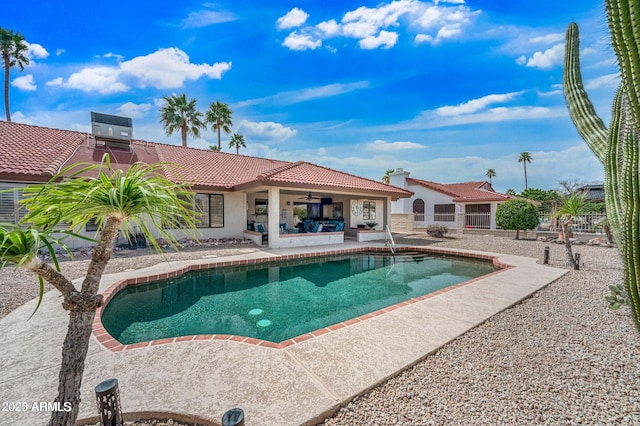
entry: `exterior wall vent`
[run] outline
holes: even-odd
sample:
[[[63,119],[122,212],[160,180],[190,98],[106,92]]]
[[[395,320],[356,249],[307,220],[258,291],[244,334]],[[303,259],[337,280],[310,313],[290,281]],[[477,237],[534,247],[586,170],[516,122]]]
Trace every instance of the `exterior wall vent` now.
[[[132,122],[131,118],[91,112],[91,120],[92,132],[96,141],[96,146],[105,146],[111,148],[117,148],[131,151],[132,148],[131,143],[133,135]]]

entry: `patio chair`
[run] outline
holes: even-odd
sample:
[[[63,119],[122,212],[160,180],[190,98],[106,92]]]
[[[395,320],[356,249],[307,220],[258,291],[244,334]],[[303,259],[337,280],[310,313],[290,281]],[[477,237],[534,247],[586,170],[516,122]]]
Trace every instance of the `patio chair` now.
[[[268,237],[268,233],[267,231],[262,224],[258,223],[260,224],[256,224],[256,231],[262,233],[262,238],[263,240]]]

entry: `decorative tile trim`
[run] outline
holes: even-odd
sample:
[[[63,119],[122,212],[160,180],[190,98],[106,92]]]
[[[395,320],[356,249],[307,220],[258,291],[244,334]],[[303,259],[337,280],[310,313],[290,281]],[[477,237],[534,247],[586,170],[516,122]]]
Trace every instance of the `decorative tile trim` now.
[[[231,266],[236,266],[260,263],[269,263],[314,257],[362,252],[381,252],[388,253],[389,249],[385,247],[360,247],[319,252],[295,254],[229,261],[230,260],[205,261],[160,274],[127,278],[116,282],[109,287],[102,293],[104,300],[103,304],[97,309],[93,324],[93,334],[97,341],[104,347],[112,352],[116,352],[174,343],[200,341],[224,340],[276,349],[282,349],[350,326],[436,296],[498,274],[514,267],[498,260],[498,256],[489,254],[432,247],[410,247],[396,247],[396,253],[411,252],[444,254],[478,259],[491,260],[499,270],[471,279],[425,295],[420,296],[335,324],[277,343],[244,336],[228,335],[224,334],[181,336],[143,342],[127,345],[123,345],[107,332],[101,321],[103,309],[119,291],[128,286],[134,286],[154,281],[177,277],[191,271]]]

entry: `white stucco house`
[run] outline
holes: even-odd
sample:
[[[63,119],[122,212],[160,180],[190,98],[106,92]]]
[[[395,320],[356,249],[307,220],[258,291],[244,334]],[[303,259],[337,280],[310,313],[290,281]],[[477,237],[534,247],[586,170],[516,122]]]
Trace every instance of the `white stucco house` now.
[[[391,202],[412,195],[408,190],[303,161],[290,162],[132,139],[132,129],[125,126],[131,119],[106,115],[105,123],[92,123],[92,133],[57,129],[0,121],[0,222],[18,223],[25,213],[19,206],[20,188],[29,184],[46,182],[66,166],[80,162],[99,163],[107,152],[110,156],[112,165],[126,170],[132,163],[141,162],[148,164],[168,163],[180,166],[178,173],[174,167],[164,167],[163,172],[168,179],[178,183],[188,182],[195,194],[196,221],[201,238],[247,238],[271,248],[292,247],[343,243],[345,236],[351,236],[360,241],[384,238],[384,228],[391,223]],[[89,244],[77,238],[70,245],[74,247]],[[95,226],[82,231],[88,236],[95,236]],[[364,224],[374,222],[374,230],[368,230]],[[185,234],[177,229],[172,231],[179,238]]]
[[[390,184],[407,190],[413,193],[412,197],[402,199],[392,202],[391,210],[393,218],[393,231],[411,231],[417,228],[423,228],[432,224],[440,224],[452,229],[462,231],[466,229],[481,229],[492,230],[496,229],[495,214],[498,205],[514,197],[494,191],[490,183],[486,181],[481,181],[447,184],[443,184],[409,177],[411,173],[398,167],[390,176]]]

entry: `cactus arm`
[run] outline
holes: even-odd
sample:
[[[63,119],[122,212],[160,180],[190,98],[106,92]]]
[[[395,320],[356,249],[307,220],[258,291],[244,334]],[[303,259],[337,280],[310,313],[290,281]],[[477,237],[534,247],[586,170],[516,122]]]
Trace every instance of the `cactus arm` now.
[[[636,123],[640,123],[640,47],[637,42],[640,38],[640,1],[606,0],[605,4],[611,36],[612,46],[616,54],[620,68],[623,87],[631,110],[632,117]]]
[[[605,202],[607,215],[615,239],[622,251],[623,243],[620,232],[621,226],[620,216],[623,208],[620,196],[619,179],[620,174],[619,170],[621,155],[621,147],[619,141],[621,134],[621,128],[624,124],[621,121],[623,116],[622,114],[623,96],[622,87],[619,87],[615,95],[612,110],[612,117],[609,129],[609,142],[607,148],[605,163]]]
[[[604,163],[606,155],[608,134],[606,127],[596,112],[584,88],[580,69],[579,50],[579,32],[577,24],[571,23],[566,32],[565,61],[563,75],[563,85],[566,102],[572,120],[578,132],[599,160]]]

